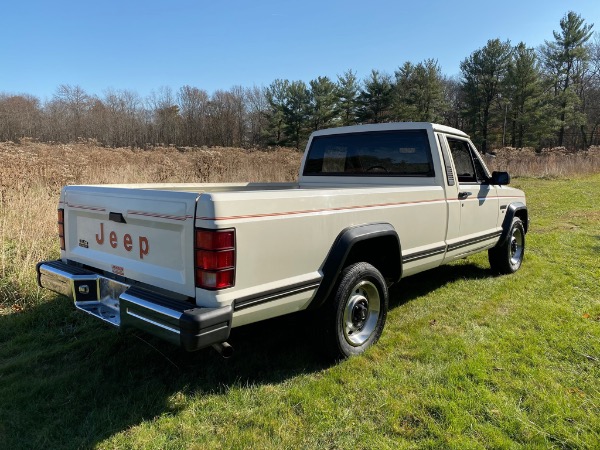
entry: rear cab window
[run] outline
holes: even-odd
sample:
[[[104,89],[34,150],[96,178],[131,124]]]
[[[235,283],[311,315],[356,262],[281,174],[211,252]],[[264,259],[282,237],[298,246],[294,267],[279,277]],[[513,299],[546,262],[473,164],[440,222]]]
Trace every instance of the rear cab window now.
[[[308,153],[303,172],[303,176],[330,176],[373,177],[399,176],[412,177],[431,177],[435,175],[428,135],[426,130],[394,130],[383,132],[368,132],[326,135],[313,137]]]

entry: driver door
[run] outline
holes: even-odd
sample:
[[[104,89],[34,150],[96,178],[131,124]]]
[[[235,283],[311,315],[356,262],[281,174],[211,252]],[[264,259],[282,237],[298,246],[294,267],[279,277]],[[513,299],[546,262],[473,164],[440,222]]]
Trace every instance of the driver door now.
[[[457,175],[458,185],[458,197],[454,200],[448,200],[460,202],[460,224],[458,237],[448,241],[447,257],[451,259],[458,256],[480,250],[495,242],[500,234],[500,230],[497,226],[499,210],[499,202],[495,186],[489,183],[489,174],[479,155],[469,140],[451,136],[446,136],[447,142]]]

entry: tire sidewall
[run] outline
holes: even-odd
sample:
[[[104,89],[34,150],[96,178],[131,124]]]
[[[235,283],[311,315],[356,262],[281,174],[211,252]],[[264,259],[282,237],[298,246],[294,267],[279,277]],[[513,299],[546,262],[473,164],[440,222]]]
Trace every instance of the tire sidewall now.
[[[509,232],[507,243],[505,251],[507,265],[512,273],[516,272],[521,266],[524,258],[525,252],[525,234],[523,225],[522,221],[518,218],[514,218]],[[511,241],[515,228],[519,229],[519,231],[522,237],[522,248],[521,255],[517,263],[513,264],[511,261]]]
[[[333,315],[334,324],[333,325],[334,330],[333,337],[335,341],[334,347],[338,356],[343,358],[363,353],[363,352],[377,341],[381,335],[386,321],[388,305],[388,292],[386,283],[380,272],[370,264],[361,262],[349,266],[344,270],[340,276],[340,281],[335,292]],[[374,284],[378,291],[380,299],[380,307],[378,319],[375,328],[369,337],[363,344],[356,346],[349,343],[346,339],[344,331],[344,312],[347,304],[350,299],[353,288],[362,280],[368,281]]]
[[[502,275],[515,273],[521,266],[524,260],[526,245],[526,237],[523,223],[520,218],[514,217],[510,225],[507,236],[501,244],[488,250],[488,255],[491,268],[493,272]],[[522,250],[521,255],[517,264],[511,264],[511,241],[515,228],[518,228],[522,236]]]

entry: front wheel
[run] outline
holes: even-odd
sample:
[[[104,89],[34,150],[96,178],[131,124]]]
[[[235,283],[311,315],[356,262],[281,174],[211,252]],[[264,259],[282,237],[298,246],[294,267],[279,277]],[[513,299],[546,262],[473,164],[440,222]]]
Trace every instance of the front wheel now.
[[[522,221],[519,218],[515,217],[512,222],[507,238],[503,244],[497,247],[492,248],[488,250],[488,256],[491,268],[495,272],[501,274],[510,274],[516,272],[520,267],[524,258],[525,244],[525,233]]]
[[[362,262],[348,266],[342,273],[329,308],[327,322],[328,342],[332,355],[338,359],[360,354],[377,341],[381,335],[385,324],[388,306],[388,290],[384,279],[380,272],[370,264]]]

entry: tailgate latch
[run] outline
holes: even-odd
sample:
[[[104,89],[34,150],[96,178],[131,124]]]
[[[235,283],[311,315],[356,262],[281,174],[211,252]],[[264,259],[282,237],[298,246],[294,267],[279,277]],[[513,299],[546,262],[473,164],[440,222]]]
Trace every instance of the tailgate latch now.
[[[110,212],[109,215],[109,220],[114,222],[121,223],[126,223],[125,219],[122,213],[112,212]]]

